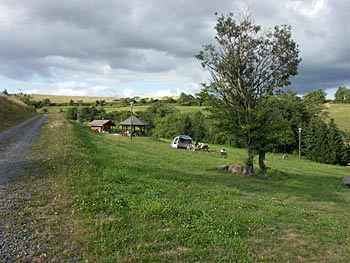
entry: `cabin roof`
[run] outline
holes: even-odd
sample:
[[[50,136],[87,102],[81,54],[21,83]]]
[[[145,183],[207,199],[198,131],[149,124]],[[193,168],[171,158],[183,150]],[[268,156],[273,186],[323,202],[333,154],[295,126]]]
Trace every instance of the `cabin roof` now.
[[[103,126],[107,124],[111,124],[109,125],[114,126],[116,125],[111,121],[109,120],[94,120],[88,124],[90,125],[88,126]]]

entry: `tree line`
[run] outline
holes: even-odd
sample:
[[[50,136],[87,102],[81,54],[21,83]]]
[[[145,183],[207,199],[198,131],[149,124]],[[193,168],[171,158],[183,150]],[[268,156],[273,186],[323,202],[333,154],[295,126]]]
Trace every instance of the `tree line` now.
[[[265,111],[262,115],[269,116],[269,128],[265,131],[269,134],[265,141],[260,141],[261,145],[252,146],[252,154],[258,156],[258,147],[264,146],[264,152],[297,154],[299,145],[299,128],[302,128],[301,147],[301,154],[306,158],[318,162],[343,165],[350,162],[349,153],[350,134],[339,130],[333,120],[327,121],[328,116],[325,105],[326,99],[326,93],[320,89],[315,89],[300,97],[293,91],[277,92],[264,102]],[[143,111],[133,113],[150,124],[146,132],[148,136],[171,139],[180,134],[190,135],[195,141],[244,148],[245,146],[238,133],[233,131],[222,119],[222,113],[212,108],[205,98],[199,98],[203,94],[188,95],[182,92],[181,100],[160,100],[154,101]],[[130,110],[125,110],[106,112],[105,107],[105,101],[96,101],[91,107],[91,104],[75,106],[75,101],[70,101],[71,107],[64,108],[63,113],[69,119],[81,122],[89,122],[95,119],[110,119],[117,124],[130,117]],[[205,109],[184,113],[175,107],[179,105],[196,105],[209,106]],[[49,99],[44,99],[40,104],[50,105]],[[129,103],[135,99],[125,99]],[[33,101],[28,104],[34,107]]]
[[[266,109],[273,118],[270,123],[268,138],[263,142],[266,152],[289,154],[298,154],[299,148],[299,128],[302,128],[301,139],[301,154],[308,159],[319,162],[333,164],[345,164],[350,162],[349,143],[346,139],[350,136],[339,130],[332,119],[328,124],[326,120],[328,116],[324,104],[312,95],[318,92],[312,91],[302,97],[298,96],[294,91],[289,90],[285,92],[279,92],[269,98],[265,105]],[[191,136],[195,142],[202,142],[244,148],[244,144],[238,134],[227,129],[226,124],[222,122],[221,115],[209,108],[187,112],[182,112],[172,104],[164,101],[158,101],[143,111],[137,111],[133,114],[150,124],[145,132],[149,136],[171,139],[180,134],[185,134]],[[89,122],[95,119],[109,119],[118,124],[129,117],[131,113],[127,110],[106,112],[103,107],[90,106],[92,107],[73,107],[65,109],[64,115],[69,119],[84,122]],[[258,147],[252,147],[253,155],[258,155]],[[120,132],[118,127],[115,132]]]
[[[37,109],[40,109],[46,106],[60,106],[64,107],[71,106],[75,106],[79,107],[84,106],[95,106],[124,107],[129,106],[131,102],[135,105],[148,106],[156,103],[160,101],[170,104],[176,104],[182,106],[202,106],[203,100],[199,97],[184,93],[182,91],[178,97],[165,97],[161,99],[149,98],[142,98],[137,96],[132,98],[121,98],[115,99],[110,102],[106,102],[106,100],[97,100],[94,102],[88,102],[81,100],[75,100],[71,99],[67,102],[60,102],[62,103],[52,102],[49,98],[45,98],[41,100],[33,100],[31,95],[22,93],[14,95],[17,97],[28,105]],[[3,93],[8,95],[6,88]]]

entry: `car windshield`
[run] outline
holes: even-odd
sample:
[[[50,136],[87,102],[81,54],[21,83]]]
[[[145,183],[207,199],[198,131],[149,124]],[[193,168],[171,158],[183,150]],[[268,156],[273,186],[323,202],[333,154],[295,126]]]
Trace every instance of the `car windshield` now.
[[[181,143],[185,143],[190,144],[191,143],[191,139],[180,138],[179,142]]]

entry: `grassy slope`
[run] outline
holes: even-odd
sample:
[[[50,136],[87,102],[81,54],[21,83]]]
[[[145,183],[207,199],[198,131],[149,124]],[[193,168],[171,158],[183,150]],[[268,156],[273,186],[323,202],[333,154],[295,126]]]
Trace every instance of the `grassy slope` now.
[[[345,131],[350,132],[350,104],[327,104],[327,106],[329,113],[330,118],[333,118],[341,130]]]
[[[3,130],[29,118],[35,114],[35,110],[34,110],[30,108],[25,104],[21,101],[13,97],[11,97],[1,93],[0,96],[0,130]]]
[[[148,138],[135,138],[132,142],[127,138],[95,133],[75,124],[69,124],[58,115],[51,115],[35,148],[35,162],[39,162],[43,170],[52,174],[34,184],[39,187],[33,197],[32,206],[28,208],[34,217],[44,218],[48,226],[42,235],[43,241],[55,231],[57,236],[50,241],[52,246],[46,257],[50,258],[61,254],[61,261],[75,251],[58,250],[67,243],[83,254],[83,259],[92,262],[227,262],[231,261],[244,262],[346,262],[350,253],[349,226],[350,216],[347,207],[350,200],[349,189],[340,185],[342,178],[349,173],[348,168],[319,164],[293,157],[289,160],[281,160],[280,155],[267,155],[267,163],[271,168],[272,180],[235,175],[215,169],[219,164],[240,163],[244,158],[244,151],[237,149],[228,149],[228,159],[221,158],[217,153],[219,146],[211,146],[211,152],[193,152],[169,149],[168,143]],[[40,187],[45,190],[49,186],[50,191],[41,191]]]

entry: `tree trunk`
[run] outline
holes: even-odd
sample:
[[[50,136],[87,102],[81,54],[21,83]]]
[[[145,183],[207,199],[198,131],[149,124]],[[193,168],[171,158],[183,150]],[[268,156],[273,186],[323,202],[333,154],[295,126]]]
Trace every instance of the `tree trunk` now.
[[[246,144],[247,156],[246,164],[247,168],[247,172],[249,176],[254,176],[255,172],[254,174],[253,160],[253,156],[251,147],[250,143],[248,143]]]
[[[260,151],[259,154],[259,167],[261,170],[263,174],[265,174],[267,169],[267,168],[264,162],[265,158],[265,153],[264,151]]]

